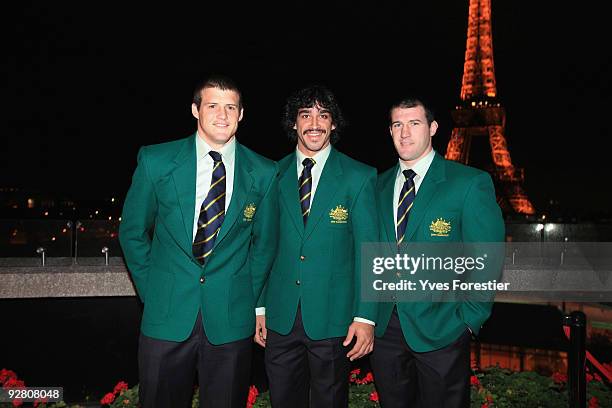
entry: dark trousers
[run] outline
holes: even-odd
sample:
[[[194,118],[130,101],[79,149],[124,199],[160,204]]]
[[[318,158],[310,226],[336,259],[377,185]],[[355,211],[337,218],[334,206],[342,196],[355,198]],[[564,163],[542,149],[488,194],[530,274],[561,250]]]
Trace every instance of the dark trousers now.
[[[139,394],[141,406],[145,408],[190,408],[194,389],[194,379],[197,370],[200,389],[200,407],[206,408],[210,407],[227,408],[232,407],[245,408],[249,389],[252,346],[252,337],[221,345],[214,345],[209,342],[202,325],[201,314],[199,313],[190,337],[182,343],[155,339],[140,334],[138,355],[140,387]]]
[[[265,362],[269,383],[271,401],[273,408],[301,408],[305,407],[322,408],[344,408],[348,406],[348,378],[350,370],[350,362],[346,355],[350,349],[341,345],[345,337],[320,340],[312,340],[307,336],[303,326],[300,307],[298,309],[294,325],[289,335],[282,335],[268,329],[265,353]]]
[[[375,340],[373,353],[370,358],[380,402],[382,408],[470,408],[470,333],[467,329],[455,342],[441,349],[429,352],[419,353],[412,351],[406,342],[401,329],[396,309],[394,309],[384,336]]]

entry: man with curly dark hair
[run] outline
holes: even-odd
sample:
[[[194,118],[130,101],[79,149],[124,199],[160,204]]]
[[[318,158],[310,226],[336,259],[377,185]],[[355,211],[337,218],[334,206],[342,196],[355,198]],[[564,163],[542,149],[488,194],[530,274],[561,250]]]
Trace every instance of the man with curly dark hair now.
[[[289,138],[297,144],[296,151],[279,161],[280,225],[279,248],[267,283],[258,305],[255,341],[266,348],[265,357],[272,404],[276,407],[347,407],[350,362],[372,352],[374,325],[378,304],[362,302],[360,298],[360,261],[361,243],[378,241],[374,191],[376,180],[376,170],[341,153],[331,146],[346,125],[335,96],[323,86],[311,86],[294,93],[286,102],[283,124]]]

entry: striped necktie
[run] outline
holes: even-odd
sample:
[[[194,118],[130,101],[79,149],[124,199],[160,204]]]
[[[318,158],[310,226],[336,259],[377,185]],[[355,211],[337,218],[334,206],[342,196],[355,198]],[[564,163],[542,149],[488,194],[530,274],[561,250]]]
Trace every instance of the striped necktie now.
[[[401,244],[403,241],[408,221],[410,211],[412,207],[416,193],[415,190],[415,185],[413,179],[417,174],[411,169],[407,169],[402,172],[406,179],[400,193],[397,210],[397,222],[396,226],[397,234],[397,245]]]
[[[211,183],[208,193],[201,206],[198,221],[198,227],[192,248],[194,256],[203,265],[206,259],[212,252],[216,237],[219,232],[224,219],[225,213],[226,177],[226,172],[225,167],[222,161],[221,154],[215,151],[208,152],[214,161]]]
[[[299,194],[302,213],[304,225],[306,224],[310,210],[311,195],[312,185],[312,179],[311,170],[315,163],[314,159],[310,158],[305,158],[302,163],[304,167],[301,175],[298,181],[299,189]]]

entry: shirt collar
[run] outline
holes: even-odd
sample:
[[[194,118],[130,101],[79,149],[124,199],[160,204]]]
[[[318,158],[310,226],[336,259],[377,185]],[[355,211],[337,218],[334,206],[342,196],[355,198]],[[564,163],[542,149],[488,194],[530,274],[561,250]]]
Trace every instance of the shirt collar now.
[[[315,160],[316,165],[320,168],[323,168],[330,154],[331,150],[331,144],[330,144],[322,150],[318,152],[313,156],[311,158]],[[304,155],[296,146],[296,152],[297,162],[298,166],[301,166],[303,162],[308,156]]]
[[[222,159],[225,163],[232,162],[235,154],[236,142],[236,137],[234,136],[224,145],[220,149],[215,151],[221,154]],[[200,135],[199,132],[196,132],[196,151],[197,159],[200,160],[208,156],[210,151],[213,150],[205,141]]]
[[[406,165],[403,161],[399,160],[400,167],[399,169],[399,173],[403,173],[403,170],[411,169],[415,172],[417,176],[421,177],[425,176],[435,156],[435,150],[432,149],[427,155],[418,160],[415,164],[410,167]]]

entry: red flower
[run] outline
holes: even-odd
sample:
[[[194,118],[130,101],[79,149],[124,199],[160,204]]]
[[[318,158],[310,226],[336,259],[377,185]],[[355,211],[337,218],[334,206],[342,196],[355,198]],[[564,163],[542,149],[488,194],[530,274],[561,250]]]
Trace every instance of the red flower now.
[[[596,397],[592,397],[589,401],[588,406],[588,408],[599,408],[599,406],[598,399]]]
[[[590,382],[592,381],[594,377],[590,373],[586,373],[586,382]]]
[[[378,402],[379,401],[379,397],[377,391],[373,391],[375,392],[370,393],[369,400],[370,398],[370,401]]]
[[[248,399],[247,401],[246,408],[252,408],[252,407],[255,403],[259,394],[259,392],[255,386],[251,385],[249,389]]]
[[[115,399],[115,395],[112,393],[108,393],[101,399],[100,403],[103,405],[110,405],[114,400]]]
[[[36,407],[38,407],[39,404],[46,404],[48,402],[48,398],[44,398],[40,399],[36,399],[33,403],[33,406]]]
[[[359,385],[368,384],[373,382],[374,380],[374,378],[372,372],[368,372],[362,379],[356,379],[355,382]]]
[[[16,379],[16,377],[12,378],[11,376],[4,384],[4,388],[23,388],[26,386],[25,385],[24,381]]]
[[[567,375],[559,372],[557,372],[552,375],[552,380],[557,384],[562,384],[567,382]]]
[[[602,378],[599,374],[595,373],[593,375],[595,381],[602,382]]]
[[[350,372],[349,378],[349,382],[352,383],[357,383],[359,374],[360,374],[360,370],[358,367]]]
[[[21,399],[16,399],[12,401],[12,405],[15,407],[18,407],[22,405],[23,403]]]
[[[480,386],[480,382],[477,376],[476,375],[472,375],[470,378],[470,382],[471,386],[479,387]]]
[[[0,372],[0,385],[2,385],[9,379],[17,379],[17,376],[15,372],[3,368]]]
[[[114,388],[113,393],[116,394],[128,389],[128,385],[126,382],[122,381],[119,381]]]

